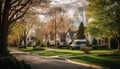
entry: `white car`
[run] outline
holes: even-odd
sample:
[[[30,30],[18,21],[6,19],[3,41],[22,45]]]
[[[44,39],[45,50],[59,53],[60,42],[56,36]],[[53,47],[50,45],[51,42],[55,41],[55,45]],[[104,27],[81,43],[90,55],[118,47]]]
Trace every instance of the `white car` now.
[[[77,39],[76,41],[75,39],[69,47],[69,49],[73,50],[77,50],[81,48],[79,47],[86,46],[86,39]]]

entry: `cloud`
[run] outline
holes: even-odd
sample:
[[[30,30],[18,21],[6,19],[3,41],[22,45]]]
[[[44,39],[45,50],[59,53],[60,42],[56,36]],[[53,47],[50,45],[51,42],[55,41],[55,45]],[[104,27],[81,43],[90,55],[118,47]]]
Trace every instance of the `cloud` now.
[[[55,7],[57,6],[63,8],[66,11],[66,13],[69,16],[69,18],[74,19],[75,20],[75,23],[80,23],[82,20],[85,20],[85,19],[82,19],[82,15],[81,18],[78,17],[78,18],[75,19],[74,17],[74,14],[76,14],[78,10],[78,8],[80,8],[81,7],[82,8],[82,7],[86,7],[88,4],[87,0],[51,0],[51,2],[49,8]],[[41,18],[41,20],[45,20],[50,18],[46,18],[46,16],[43,17],[43,15],[42,16],[39,16]],[[42,9],[42,12],[44,12],[45,13],[45,11],[43,11],[43,9]],[[84,21],[84,24],[86,21]],[[40,10],[40,9],[39,9]],[[46,10],[46,9],[45,10]],[[82,11],[83,12],[83,11]]]
[[[77,5],[78,6],[79,7],[79,6],[85,6],[86,5],[89,4],[87,3],[87,0],[53,0],[51,1],[51,5],[70,5],[70,7],[75,6]],[[80,5],[78,6],[78,5]]]
[[[78,11],[78,8],[81,7],[87,7],[85,6],[89,4],[88,3],[87,0],[52,0],[51,5],[53,6],[57,6],[61,7],[65,10],[66,10],[68,14],[72,14],[71,15],[75,13],[75,11]]]

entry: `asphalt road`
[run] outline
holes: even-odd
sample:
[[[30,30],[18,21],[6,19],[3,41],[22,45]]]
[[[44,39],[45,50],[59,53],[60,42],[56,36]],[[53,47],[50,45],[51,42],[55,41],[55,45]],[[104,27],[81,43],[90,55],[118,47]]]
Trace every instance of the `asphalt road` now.
[[[64,60],[60,60],[52,58],[47,58],[36,55],[32,55],[24,52],[11,52],[12,54],[20,60],[24,60],[32,66],[32,69],[96,69],[91,67],[92,66],[86,66],[78,64],[72,63],[68,61]]]

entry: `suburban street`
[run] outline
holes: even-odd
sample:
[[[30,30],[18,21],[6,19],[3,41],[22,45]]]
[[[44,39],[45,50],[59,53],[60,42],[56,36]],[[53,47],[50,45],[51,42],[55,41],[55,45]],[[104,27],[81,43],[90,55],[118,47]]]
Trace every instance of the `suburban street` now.
[[[32,55],[25,52],[11,52],[12,54],[20,60],[24,60],[32,66],[32,69],[95,69],[90,66],[85,66],[78,64],[72,63],[68,61],[55,59],[53,58],[47,58],[36,55]]]
[[[0,0],[0,69],[120,69],[120,0]]]

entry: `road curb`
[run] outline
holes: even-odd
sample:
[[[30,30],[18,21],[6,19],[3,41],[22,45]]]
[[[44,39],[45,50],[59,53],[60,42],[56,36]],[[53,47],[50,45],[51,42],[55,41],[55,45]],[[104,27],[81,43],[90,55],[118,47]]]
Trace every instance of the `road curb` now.
[[[110,68],[99,66],[90,64],[82,63],[70,60],[67,58],[62,57],[58,56],[53,56],[55,57],[51,57],[58,60],[62,60],[67,61],[67,62],[76,64],[85,66],[96,69],[110,69]]]
[[[111,69],[109,68],[100,66],[89,64],[81,63],[77,62],[67,59],[65,60],[71,63],[77,64],[89,67],[97,69]]]

